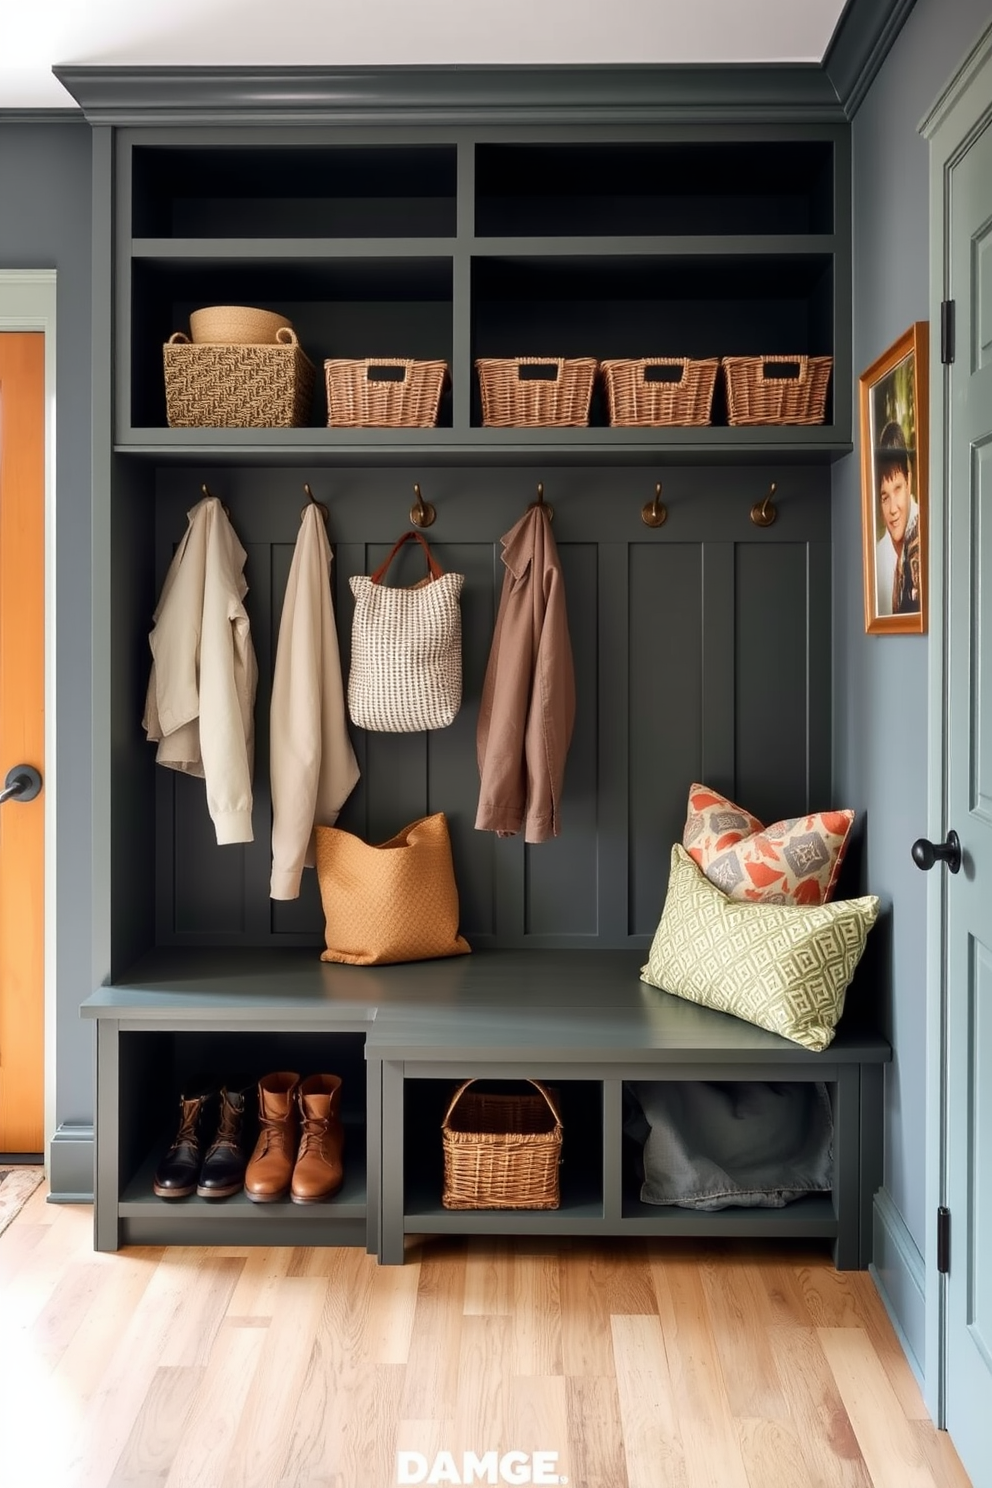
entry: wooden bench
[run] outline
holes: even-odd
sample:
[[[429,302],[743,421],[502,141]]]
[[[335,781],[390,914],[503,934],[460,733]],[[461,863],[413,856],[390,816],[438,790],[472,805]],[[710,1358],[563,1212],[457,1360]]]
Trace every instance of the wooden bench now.
[[[408,1236],[440,1234],[757,1236],[828,1238],[838,1269],[864,1268],[871,1258],[871,1201],[882,1180],[882,1065],[892,1057],[888,1042],[845,1017],[831,1046],[820,1055],[741,1021],[660,993],[639,980],[643,951],[503,951],[391,967],[359,968],[322,965],[313,953],[155,954],[124,985],[100,989],[81,1010],[98,1024],[96,1245],[111,1250],[120,1243],[365,1244],[385,1263],[402,1263]],[[833,1191],[776,1208],[731,1209],[710,1213],[641,1203],[634,1148],[623,1133],[623,1086],[629,1080],[821,1080],[831,1092],[835,1125]],[[194,1199],[167,1204],[151,1195],[150,1177],[175,1100],[176,1079],[196,1062],[219,1062],[243,1067],[343,1070],[352,1098],[344,1190],[326,1206],[252,1205],[240,1197],[218,1204]],[[564,1124],[561,1205],[550,1211],[451,1211],[441,1205],[441,1117],[457,1081],[468,1078],[546,1080],[559,1090]]]

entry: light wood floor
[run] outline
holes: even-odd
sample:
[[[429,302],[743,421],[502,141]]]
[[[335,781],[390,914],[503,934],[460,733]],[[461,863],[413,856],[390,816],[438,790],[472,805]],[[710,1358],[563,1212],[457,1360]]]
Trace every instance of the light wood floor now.
[[[380,1267],[360,1250],[131,1248],[112,1256],[93,1253],[91,1208],[47,1205],[42,1187],[0,1239],[0,1483],[15,1488],[395,1488],[399,1452],[452,1453],[460,1469],[464,1452],[552,1451],[572,1488],[970,1488],[950,1441],[932,1423],[867,1273],[835,1273],[825,1252],[805,1246],[654,1242],[431,1242],[399,1268]]]

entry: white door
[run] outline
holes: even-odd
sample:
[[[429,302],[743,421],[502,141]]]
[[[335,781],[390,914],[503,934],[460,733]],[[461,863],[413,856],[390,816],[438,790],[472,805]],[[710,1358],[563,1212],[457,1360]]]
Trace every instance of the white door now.
[[[962,861],[957,873],[938,863],[944,883],[946,1134],[945,1141],[946,1205],[949,1210],[949,1258],[944,1309],[945,1423],[975,1488],[992,1486],[992,115],[992,66],[985,66],[976,82],[984,92],[984,126],[974,130],[945,173],[946,287],[954,306],[954,360],[944,371],[944,461],[947,541],[945,630],[945,835],[957,832]]]

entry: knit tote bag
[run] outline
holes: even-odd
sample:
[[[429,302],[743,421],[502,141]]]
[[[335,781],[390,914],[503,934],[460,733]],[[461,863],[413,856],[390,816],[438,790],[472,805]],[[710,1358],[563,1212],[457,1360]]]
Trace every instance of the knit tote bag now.
[[[369,731],[399,733],[445,728],[453,722],[461,704],[462,678],[460,596],[465,576],[443,572],[420,533],[410,530],[399,539],[384,562],[371,576],[356,575],[349,581],[355,599],[348,695],[349,714],[354,724]],[[412,538],[421,544],[427,558],[427,576],[411,587],[387,587],[382,580],[397,551]]]
[[[337,827],[316,827],[316,866],[325,919],[326,949],[320,957],[324,961],[361,965],[387,964],[453,956],[471,952],[468,943],[458,934],[459,906],[447,822],[442,812],[413,821],[390,840],[374,846]]]

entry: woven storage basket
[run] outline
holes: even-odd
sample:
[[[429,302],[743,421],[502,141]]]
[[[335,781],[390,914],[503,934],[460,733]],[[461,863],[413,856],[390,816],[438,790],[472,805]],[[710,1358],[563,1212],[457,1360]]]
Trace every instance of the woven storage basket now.
[[[724,357],[722,361],[728,400],[728,421],[730,425],[819,424],[824,422],[826,397],[833,359],[829,356]]]
[[[304,353],[292,329],[283,326],[272,344],[227,345],[223,344],[191,344],[185,335],[177,331],[163,347],[167,419],[169,427],[288,427],[308,424],[316,370]]]
[[[479,358],[475,364],[479,376],[484,425],[500,427],[571,425],[587,425],[597,362],[592,358],[523,357],[519,358]],[[532,368],[556,368],[554,377],[520,375]]]
[[[447,365],[444,361],[395,358],[370,358],[366,359],[329,359],[324,362],[328,410],[328,425],[338,427],[432,427],[436,425],[441,394],[447,374]]]
[[[720,358],[694,360],[687,358],[653,357],[638,359],[614,359],[601,362],[607,396],[610,425],[621,426],[704,425],[710,424],[714,389]],[[652,369],[659,369],[662,375],[652,375]]]
[[[450,1209],[555,1209],[560,1204],[559,1173],[563,1129],[554,1091],[533,1080],[534,1094],[488,1093],[468,1091],[474,1080],[463,1081],[452,1097],[441,1126],[444,1158],[443,1206]]]

